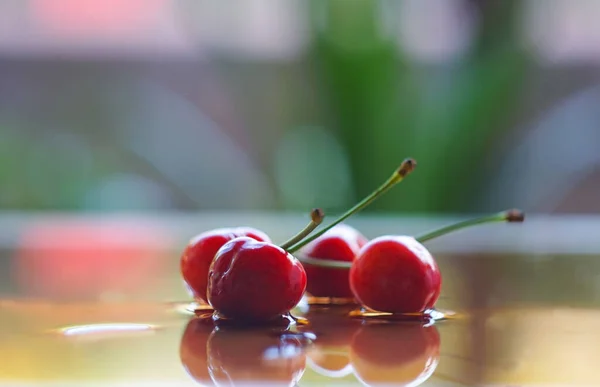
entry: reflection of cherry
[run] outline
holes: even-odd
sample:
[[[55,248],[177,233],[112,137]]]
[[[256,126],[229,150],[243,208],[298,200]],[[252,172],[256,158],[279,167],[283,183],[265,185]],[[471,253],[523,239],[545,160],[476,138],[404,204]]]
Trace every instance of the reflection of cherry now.
[[[306,361],[303,338],[292,335],[277,335],[263,329],[244,329],[216,328],[209,338],[206,349],[208,357],[208,368],[214,382],[218,385],[236,385],[240,383],[260,382],[261,384],[294,385],[298,382],[304,371]]]
[[[353,261],[360,248],[368,242],[367,238],[355,229],[345,224],[339,224],[301,249],[300,254],[310,258],[319,259],[325,259],[349,262]],[[348,271],[323,267],[304,263],[303,265],[306,271],[308,280],[307,287],[307,292],[316,297],[354,298],[350,289]]]
[[[334,306],[336,307],[324,307],[312,306],[309,311],[305,316],[309,321],[309,328],[318,338],[307,354],[311,369],[316,372],[325,376],[332,377],[342,377],[347,375],[352,372],[349,360],[349,348],[353,336],[362,325],[360,321],[356,319],[349,318],[348,313],[355,307]]]
[[[440,336],[435,326],[424,326],[417,324],[409,323],[405,324],[379,324],[365,325],[354,335],[351,346],[350,357],[357,378],[367,385],[372,386],[377,385],[416,386],[424,382],[433,374],[440,357]]]
[[[228,326],[220,326],[215,328],[211,318],[195,318],[189,322],[183,334],[180,345],[180,359],[187,372],[194,380],[203,385],[228,385],[247,384],[253,382],[280,385],[294,385],[300,378],[304,372],[306,360],[304,352],[304,347],[309,341],[302,335],[278,329],[258,328],[246,329]]]
[[[236,228],[224,228],[203,232],[192,239],[186,247],[181,257],[180,264],[180,268],[183,278],[194,298],[202,302],[207,302],[207,298],[206,294],[209,268],[217,251],[226,243],[231,240],[243,236],[252,238],[259,241],[271,242],[269,237],[261,231],[250,227],[238,227]]]
[[[213,384],[208,371],[207,344],[208,339],[213,329],[213,324],[211,319],[194,318],[189,322],[183,334],[180,345],[180,359],[188,374],[196,381],[202,384],[209,385]]]
[[[356,306],[346,306],[339,305],[331,307],[323,306],[311,306],[308,312],[304,316],[309,322],[309,328],[318,338],[316,345],[333,346],[345,346],[349,345],[356,330],[362,326],[361,321],[353,318],[349,318],[348,315],[351,311],[356,309]]]

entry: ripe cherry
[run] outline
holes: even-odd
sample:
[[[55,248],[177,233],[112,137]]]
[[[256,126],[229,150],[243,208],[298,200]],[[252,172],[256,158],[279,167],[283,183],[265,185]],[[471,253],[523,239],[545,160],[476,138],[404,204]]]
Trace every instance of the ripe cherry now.
[[[247,237],[236,238],[224,244],[216,253],[209,270],[207,294],[209,304],[215,309],[219,317],[250,322],[270,321],[287,313],[299,303],[306,288],[306,273],[299,261],[284,249],[309,234],[322,222],[324,215],[320,209],[314,209],[311,213],[311,221],[308,226],[280,247],[268,242],[263,242]]]
[[[247,237],[252,238],[258,241],[270,242],[270,238],[262,231],[248,227],[238,227],[236,228],[222,228],[204,232],[198,235],[191,240],[185,249],[181,257],[180,263],[180,267],[183,278],[190,292],[195,299],[201,302],[207,303],[207,297],[206,293],[207,289],[209,268],[216,253],[224,244],[233,239],[240,237]]]
[[[368,241],[359,231],[345,224],[339,224],[312,242],[305,246],[300,250],[299,255],[315,259],[328,259],[352,263],[359,251]],[[303,263],[308,279],[307,292],[314,297],[349,298],[354,298],[350,288],[348,273],[344,271]]]
[[[421,312],[432,307],[435,303],[439,295],[441,284],[441,277],[439,269],[435,261],[427,249],[412,237],[402,236],[381,236],[370,241],[361,250],[350,270],[350,286],[355,297],[365,307],[381,312],[400,313]]]
[[[257,241],[247,237],[240,237],[226,243],[216,254],[209,272],[208,295],[208,300],[211,306],[223,317],[248,321],[268,321],[288,312],[298,304],[302,297],[306,287],[306,274],[300,262],[289,253],[280,247],[270,243]]]
[[[350,360],[356,376],[364,385],[373,386],[383,385],[388,386],[416,386],[422,384],[434,373],[440,358],[440,335],[434,325],[425,326],[413,323],[403,324],[367,324],[357,331],[352,340],[350,348]]]
[[[399,313],[410,313],[421,312],[433,308],[440,294],[441,288],[441,276],[437,263],[429,252],[421,243],[457,230],[478,224],[494,222],[523,222],[524,214],[518,210],[509,210],[492,215],[463,221],[428,233],[417,238],[406,236],[384,236],[373,239],[362,248],[350,270],[350,285],[356,299],[366,307],[380,312]]]

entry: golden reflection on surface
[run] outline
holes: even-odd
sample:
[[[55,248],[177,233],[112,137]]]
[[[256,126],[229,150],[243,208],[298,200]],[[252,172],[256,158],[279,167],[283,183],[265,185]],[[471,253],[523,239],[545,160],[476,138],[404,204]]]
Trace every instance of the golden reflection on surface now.
[[[567,385],[600,385],[600,370],[597,365],[600,355],[600,311],[594,310],[561,308],[528,310],[524,308],[495,311],[486,318],[483,332],[486,347],[483,353],[486,365],[483,376],[486,383],[521,383],[526,384],[553,383]]]
[[[441,321],[432,326],[403,322],[348,318],[348,314],[355,306],[312,306],[304,316],[311,323],[297,326],[296,330],[314,332],[315,340],[303,340],[301,336],[282,336],[272,329],[215,329],[211,320],[206,324],[199,323],[202,319],[180,312],[181,304],[163,303],[66,303],[0,301],[0,336],[1,350],[0,385],[27,382],[38,385],[42,382],[99,382],[106,386],[119,382],[162,382],[185,386],[212,385],[230,385],[231,381],[273,382],[279,385],[292,385],[299,380],[299,385],[440,385],[564,385],[579,386],[600,385],[600,371],[595,364],[600,357],[600,310],[578,308],[524,308],[481,309],[461,313],[461,318]]]
[[[0,370],[0,381],[34,381],[38,382],[87,380],[92,381],[137,380],[151,380],[168,376],[177,376],[176,367],[178,363],[169,352],[169,348],[176,347],[173,338],[179,336],[182,318],[172,311],[172,304],[107,304],[27,302],[0,301],[0,341],[2,345],[2,366]],[[83,335],[83,327],[92,328],[87,335]],[[155,364],[164,364],[159,369]],[[79,326],[79,332],[73,329]]]

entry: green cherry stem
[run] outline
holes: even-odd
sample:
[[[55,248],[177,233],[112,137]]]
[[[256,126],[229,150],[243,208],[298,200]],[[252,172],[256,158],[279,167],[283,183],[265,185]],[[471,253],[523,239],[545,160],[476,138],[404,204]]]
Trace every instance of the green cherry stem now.
[[[435,230],[416,238],[415,239],[422,243],[443,235],[465,228],[476,225],[488,223],[505,222],[523,222],[525,218],[525,215],[521,210],[513,209],[482,217],[463,221]],[[296,255],[298,260],[309,265],[335,269],[350,269],[353,262],[331,260],[327,259],[317,259],[300,255]]]
[[[314,231],[322,222],[324,218],[324,213],[321,208],[316,208],[311,211],[311,220],[309,224],[305,228],[285,242],[279,246],[289,252],[289,247],[297,243]]]
[[[294,256],[301,262],[308,264],[312,266],[317,266],[336,269],[350,269],[352,265],[352,262],[345,261],[341,261],[326,259],[317,259],[298,254]]]
[[[418,242],[422,243],[458,230],[481,224],[501,222],[524,222],[525,215],[521,210],[515,209],[511,210],[503,211],[495,214],[467,220],[463,221],[434,230],[415,238]]]
[[[409,173],[413,171],[416,166],[416,161],[410,158],[404,160],[402,163],[386,181],[374,191],[347,211],[341,216],[329,225],[318,232],[307,238],[286,249],[288,252],[293,253],[319,237],[329,230],[355,213],[358,212],[369,205],[376,199],[394,186],[402,181]]]

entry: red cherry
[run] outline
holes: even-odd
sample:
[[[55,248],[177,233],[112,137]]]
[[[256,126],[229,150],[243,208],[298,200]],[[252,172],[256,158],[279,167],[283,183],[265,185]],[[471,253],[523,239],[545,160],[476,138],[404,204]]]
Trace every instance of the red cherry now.
[[[422,384],[434,373],[440,358],[440,336],[435,326],[425,326],[410,323],[384,325],[380,324],[366,325],[355,333],[351,344],[349,355],[356,377],[366,385],[373,386],[381,385],[408,386],[414,386]]]
[[[209,271],[208,290],[207,294],[210,305],[219,313],[227,318],[250,321],[264,321],[271,320],[288,312],[300,302],[306,287],[306,274],[300,262],[289,253],[280,247],[270,243],[257,241],[248,237],[240,237],[226,243],[216,254]]]
[[[323,259],[341,261],[352,262],[359,251],[368,241],[359,231],[345,224],[339,224],[325,233],[321,236],[301,249],[301,254],[314,259]],[[348,271],[318,266],[305,263],[303,265],[306,271],[308,280],[307,288],[307,292],[316,297],[352,298],[353,295],[350,289]]]
[[[355,298],[364,306],[376,311],[394,313],[410,313],[421,312],[433,306],[439,297],[441,285],[441,275],[435,260],[425,247],[414,238],[407,236],[382,236],[372,240],[363,247],[357,256],[350,270],[350,285]]]
[[[253,228],[247,227],[239,227],[235,228],[225,228],[217,229],[205,232],[198,235],[191,240],[183,252],[180,263],[180,267],[183,278],[194,298],[207,303],[207,288],[209,268],[216,253],[223,245],[233,239],[244,236],[252,238],[259,241],[270,242],[270,238],[263,232]]]

